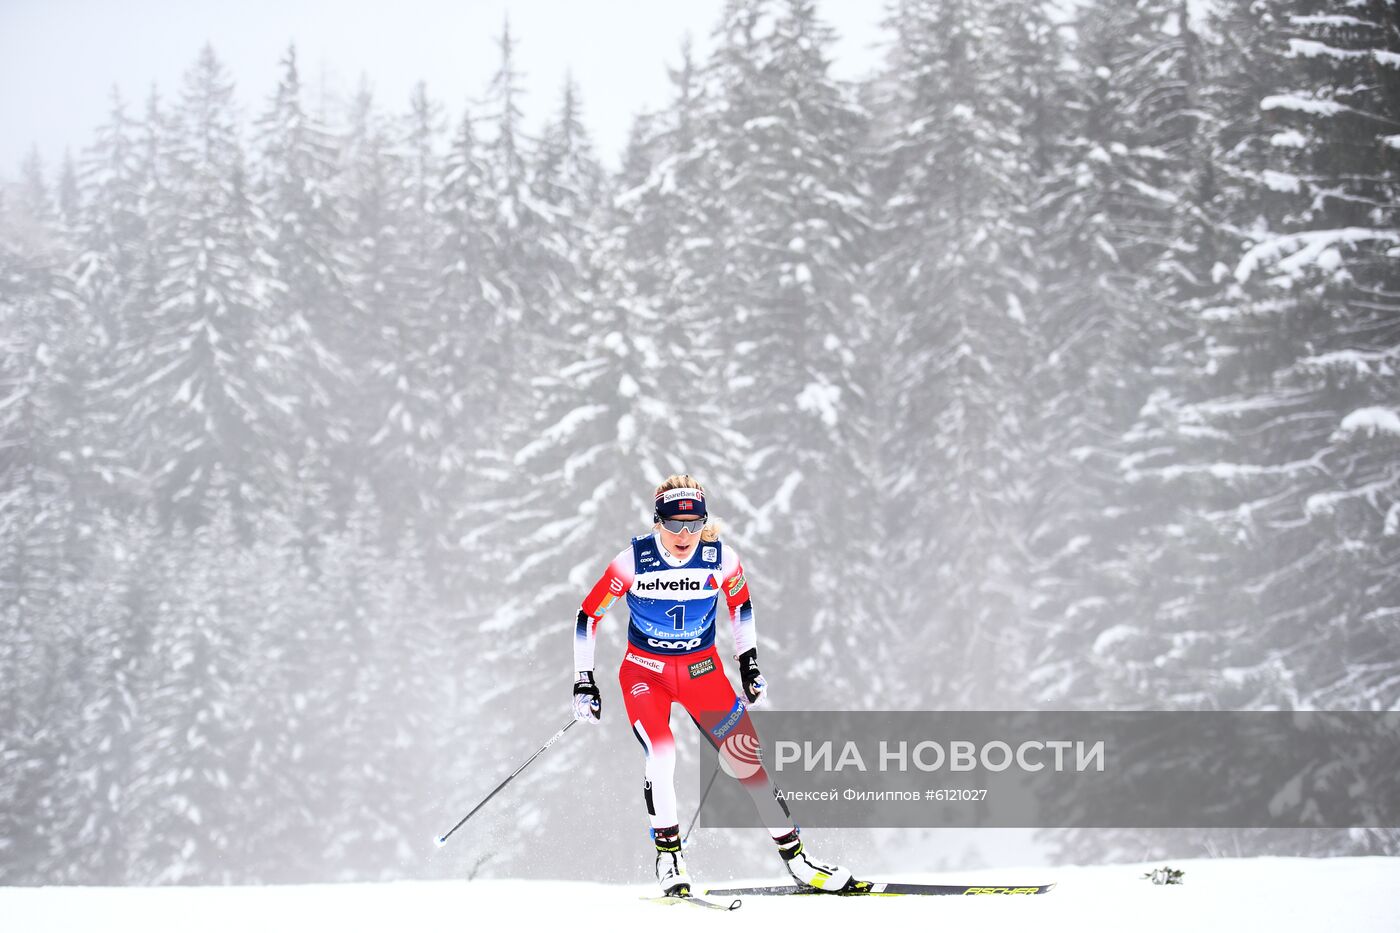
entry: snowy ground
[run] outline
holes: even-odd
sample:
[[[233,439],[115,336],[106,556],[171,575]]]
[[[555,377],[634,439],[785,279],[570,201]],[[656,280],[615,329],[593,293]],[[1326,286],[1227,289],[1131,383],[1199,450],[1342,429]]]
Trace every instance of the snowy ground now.
[[[1155,886],[1139,877],[1149,865],[979,871],[962,875],[905,875],[881,880],[963,883],[1058,883],[1056,890],[1040,896],[849,898],[745,898],[743,908],[731,913],[645,903],[650,887],[538,881],[417,882],[241,888],[0,888],[0,929],[21,933],[56,931],[246,933],[512,929],[593,930],[792,930],[804,933],[859,930],[871,924],[898,930],[1058,933],[1105,930],[1156,931],[1393,931],[1400,930],[1400,859],[1354,858],[1346,859],[1226,859],[1171,862],[1186,871],[1184,886]],[[750,883],[781,882],[777,877]]]

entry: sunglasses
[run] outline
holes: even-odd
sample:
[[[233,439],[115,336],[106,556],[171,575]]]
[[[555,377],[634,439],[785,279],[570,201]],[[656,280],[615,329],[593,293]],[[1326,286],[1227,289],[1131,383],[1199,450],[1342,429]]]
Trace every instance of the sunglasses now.
[[[666,531],[677,534],[684,530],[692,534],[698,534],[703,528],[706,523],[706,518],[702,517],[694,520],[674,519],[664,519],[657,515],[656,519]]]

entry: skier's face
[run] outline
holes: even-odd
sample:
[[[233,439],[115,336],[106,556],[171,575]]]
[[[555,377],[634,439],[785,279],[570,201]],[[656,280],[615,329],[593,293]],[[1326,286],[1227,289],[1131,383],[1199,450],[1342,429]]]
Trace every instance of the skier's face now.
[[[699,539],[699,533],[694,533],[684,530],[678,532],[671,532],[658,524],[662,544],[668,552],[677,557],[682,558],[690,556]],[[680,518],[690,519],[694,516],[676,516]]]

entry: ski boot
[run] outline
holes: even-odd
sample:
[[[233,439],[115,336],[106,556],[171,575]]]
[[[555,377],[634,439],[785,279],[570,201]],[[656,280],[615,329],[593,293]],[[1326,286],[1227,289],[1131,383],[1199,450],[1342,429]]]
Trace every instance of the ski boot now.
[[[673,897],[686,897],[691,895],[691,881],[681,849],[679,827],[674,826],[669,828],[653,829],[652,833],[657,853],[655,867],[657,880],[664,894]]]
[[[828,893],[840,893],[855,889],[858,884],[849,869],[823,864],[808,858],[797,830],[793,831],[775,840],[789,873],[800,886]]]

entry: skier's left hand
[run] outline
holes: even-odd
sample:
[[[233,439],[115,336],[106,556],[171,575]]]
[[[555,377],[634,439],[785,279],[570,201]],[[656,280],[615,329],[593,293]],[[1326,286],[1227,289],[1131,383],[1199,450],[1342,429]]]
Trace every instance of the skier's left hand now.
[[[766,692],[767,687],[765,678],[761,675],[757,662],[757,648],[751,648],[738,657],[745,699],[750,707],[760,704]]]

